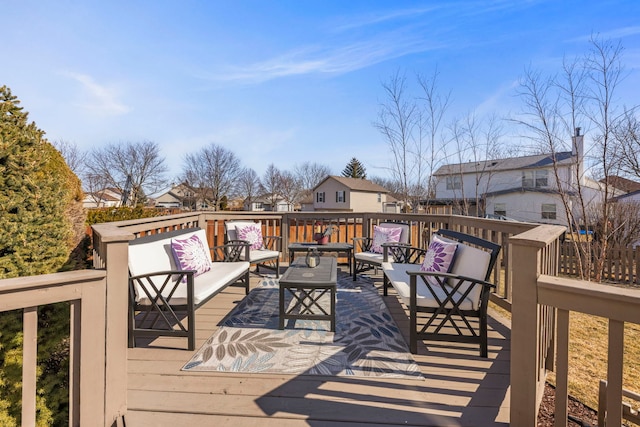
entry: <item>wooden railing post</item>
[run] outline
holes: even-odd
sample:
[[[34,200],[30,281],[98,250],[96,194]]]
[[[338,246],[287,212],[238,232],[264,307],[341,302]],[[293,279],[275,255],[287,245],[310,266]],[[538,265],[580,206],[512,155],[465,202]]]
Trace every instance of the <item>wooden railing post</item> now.
[[[510,369],[511,391],[510,424],[515,426],[532,427],[536,425],[538,405],[538,335],[537,283],[540,248],[533,245],[531,241],[521,239],[516,237],[511,240],[513,258],[512,263],[514,271],[518,271],[517,277],[514,277],[512,285],[512,317],[511,340],[511,365]]]
[[[622,424],[622,411],[623,377],[624,343],[624,322],[619,320],[609,319],[608,342],[607,386],[606,397],[608,403],[606,413],[606,426],[616,426]]]
[[[105,423],[109,426],[125,414],[127,407],[127,377],[128,297],[128,243],[134,236],[130,233],[121,230],[117,234],[111,232],[108,236],[102,235],[102,240],[106,245],[106,269],[107,291],[106,299],[105,362]]]

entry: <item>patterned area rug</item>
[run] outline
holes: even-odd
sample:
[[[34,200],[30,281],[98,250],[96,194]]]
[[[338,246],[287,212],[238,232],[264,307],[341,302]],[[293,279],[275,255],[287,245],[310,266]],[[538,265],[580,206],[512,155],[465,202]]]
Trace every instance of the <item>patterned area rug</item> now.
[[[278,329],[279,312],[278,285],[277,279],[269,278],[265,279],[241,301],[223,321],[218,329],[205,343],[182,369],[186,371],[224,371],[233,372],[381,377],[424,379],[386,306],[369,278],[361,276],[357,282],[353,282],[350,276],[339,272],[338,278],[336,312],[336,333],[331,333],[329,321],[297,320],[288,320],[283,331]],[[329,304],[328,297],[320,303]]]

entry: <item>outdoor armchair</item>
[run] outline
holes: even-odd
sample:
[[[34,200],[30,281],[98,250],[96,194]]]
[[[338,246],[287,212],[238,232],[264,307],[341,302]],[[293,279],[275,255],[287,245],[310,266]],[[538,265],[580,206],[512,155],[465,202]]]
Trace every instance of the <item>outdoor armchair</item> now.
[[[383,258],[383,247],[388,243],[394,243],[404,245],[409,243],[410,229],[409,223],[384,222],[374,226],[372,237],[357,237],[353,238],[353,264],[352,268],[353,276],[353,281],[357,280],[357,274],[372,269],[376,269],[382,266]]]
[[[262,224],[251,221],[227,221],[225,224],[225,243],[230,243],[238,241],[243,241],[249,243],[244,254],[241,254],[240,259],[248,261],[252,264],[256,264],[256,273],[259,273],[259,268],[264,267],[270,269],[275,270],[276,277],[279,277],[279,263],[281,251],[281,236],[262,236]]]

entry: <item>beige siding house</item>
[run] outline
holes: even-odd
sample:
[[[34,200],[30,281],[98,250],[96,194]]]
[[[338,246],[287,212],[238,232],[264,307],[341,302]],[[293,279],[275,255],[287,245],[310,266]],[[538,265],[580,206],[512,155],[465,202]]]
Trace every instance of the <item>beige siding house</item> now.
[[[122,194],[119,189],[113,188],[105,188],[95,192],[85,193],[85,197],[83,201],[83,208],[94,208],[117,207],[121,206]]]
[[[351,178],[336,176],[328,176],[313,189],[313,206],[314,210],[346,210],[356,212],[383,212],[387,199],[388,190],[383,187],[365,179]]]

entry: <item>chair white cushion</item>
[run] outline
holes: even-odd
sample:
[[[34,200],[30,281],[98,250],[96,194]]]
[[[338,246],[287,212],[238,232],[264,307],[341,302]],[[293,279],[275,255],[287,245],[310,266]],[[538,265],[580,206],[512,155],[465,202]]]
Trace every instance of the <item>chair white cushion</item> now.
[[[409,271],[420,272],[420,266],[416,264],[398,263],[393,263],[387,262],[381,264],[386,276],[396,291],[403,301],[405,305],[410,306],[411,302],[410,297]],[[417,306],[421,307],[438,308],[440,305],[434,297],[434,292],[442,302],[446,298],[447,294],[440,286],[432,285],[433,294],[422,280],[418,276],[416,289],[417,297]],[[465,298],[459,306],[463,310],[469,310],[473,308],[473,303],[469,298]],[[447,308],[453,308],[453,304],[449,302],[444,306]],[[456,294],[458,298],[459,301],[460,294]]]
[[[354,258],[358,261],[369,263],[375,265],[381,265],[383,260],[383,254],[371,252],[359,252],[354,254]]]
[[[249,255],[249,262],[256,262],[269,259],[274,259],[279,257],[279,252],[266,249],[261,249],[257,250],[250,250]],[[244,251],[239,258],[244,260],[245,256]]]

